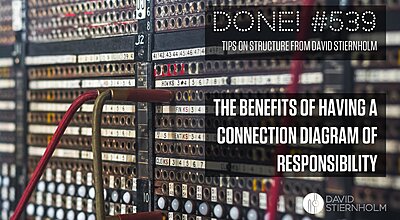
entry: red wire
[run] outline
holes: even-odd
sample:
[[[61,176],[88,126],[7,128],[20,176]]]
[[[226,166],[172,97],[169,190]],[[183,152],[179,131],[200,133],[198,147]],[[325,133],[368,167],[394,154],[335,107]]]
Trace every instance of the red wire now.
[[[294,94],[298,92],[298,87],[300,76],[302,72],[303,68],[302,53],[297,51],[293,56],[291,62],[290,72],[291,76],[291,83],[287,87],[287,94]],[[275,173],[271,190],[270,189],[270,194],[267,198],[268,207],[265,213],[269,212],[268,220],[272,220],[276,219],[277,211],[277,207],[279,198],[280,190],[280,185],[282,177],[281,174]],[[297,40],[305,40],[308,33],[309,25],[309,21],[311,17],[311,7],[314,5],[314,0],[303,0],[303,6],[308,6],[310,8],[306,8],[305,12],[301,13],[300,19],[302,22],[300,27],[300,31],[297,36]],[[287,154],[287,150],[286,146],[278,145],[276,149],[275,155]],[[282,126],[286,126],[290,124],[290,118],[284,117],[282,120]]]
[[[98,95],[98,90],[93,90],[84,93],[74,100],[69,108],[66,113],[65,113],[45,151],[30,179],[28,184],[23,193],[21,199],[20,199],[13,215],[10,219],[15,220],[19,219],[30,197],[36,186],[46,167],[46,166],[55,150],[61,138],[74,115],[75,112],[86,102],[90,100],[94,100]]]
[[[281,175],[276,173],[273,178],[273,182],[269,198],[270,202],[268,202],[268,196],[267,199],[268,209],[266,210],[270,210],[270,212],[268,220],[272,220],[276,219],[277,211],[277,207],[279,198],[280,190],[280,183],[282,178]],[[290,94],[296,93],[298,89],[298,82],[303,68],[301,60],[292,60],[290,70],[292,83],[288,85],[287,89],[287,93]],[[287,147],[283,145],[278,145],[275,152],[275,155],[280,155],[287,154]],[[282,126],[287,126],[289,123],[289,118],[285,116],[282,120]]]

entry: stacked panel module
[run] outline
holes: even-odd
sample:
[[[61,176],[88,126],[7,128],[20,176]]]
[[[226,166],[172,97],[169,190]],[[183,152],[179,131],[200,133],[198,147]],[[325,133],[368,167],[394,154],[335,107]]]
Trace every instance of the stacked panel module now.
[[[16,138],[16,88],[15,73],[13,65],[15,60],[12,57],[13,45],[15,41],[15,35],[13,30],[12,13],[12,0],[1,0],[0,3],[0,208],[0,219],[9,219],[13,209],[15,208],[16,174],[15,154],[16,148],[15,144]]]
[[[62,117],[72,102],[85,91],[97,89],[120,88],[135,88],[137,75],[142,66],[135,62],[136,54],[134,45],[136,41],[137,25],[135,1],[128,0],[124,1],[109,0],[105,1],[88,1],[66,0],[58,1],[28,0],[28,40],[26,64],[28,77],[28,133],[27,137],[28,153],[28,178],[30,177]],[[55,151],[26,209],[27,219],[95,219],[94,206],[95,193],[92,161],[93,155],[91,148],[93,101],[83,105],[75,115]],[[112,215],[136,212],[137,169],[136,164],[137,143],[136,138],[136,104],[131,102],[106,102],[101,120],[101,146],[102,150],[105,211],[106,215]]]
[[[10,0],[2,0],[0,3],[1,8],[0,11],[1,16],[0,21],[0,44],[3,45],[12,45],[15,41],[15,35],[13,30],[13,26],[12,19],[13,19],[12,15],[12,1]]]
[[[399,94],[400,76],[399,65],[400,67],[400,27],[397,23],[387,22],[386,43],[386,54],[382,54],[379,60],[369,61],[367,56],[359,61],[353,61],[352,65],[354,69],[354,89],[356,93],[382,93],[386,94],[386,163],[386,177],[355,177],[352,192],[357,203],[371,203],[377,205],[386,205],[387,208],[388,218],[396,219],[400,211],[400,190],[399,179],[400,172],[399,168],[400,154],[399,130],[400,106]],[[391,21],[398,20],[399,2],[388,2],[386,6],[386,11],[387,21]],[[374,219],[374,216],[362,215],[357,213],[355,219]],[[381,4],[374,1],[370,4]]]
[[[37,1],[27,1],[30,8],[28,15],[30,19],[28,39],[35,42],[60,41],[93,38],[110,37],[114,36],[129,35],[137,33],[137,22],[135,18],[135,1],[131,0],[115,1],[111,0],[101,1],[47,1],[39,0]]]
[[[268,94],[272,96],[285,93],[288,86],[291,82],[290,69],[291,62],[290,57],[265,60],[211,60],[205,59],[206,52],[204,27],[206,23],[205,12],[208,1],[179,1],[157,0],[154,7],[155,23],[154,49],[152,55],[154,64],[155,88],[171,89],[176,93],[173,105],[157,105],[155,119],[155,142],[154,147],[155,157],[154,210],[161,210],[167,214],[169,219],[179,220],[210,219],[269,219],[268,201],[274,182],[271,177],[253,177],[251,165],[237,168],[243,171],[241,177],[208,175],[205,171],[206,157],[218,158],[222,161],[229,160],[236,161],[270,161],[276,146],[257,148],[241,148],[221,149],[206,143],[210,140],[206,129],[207,125],[215,123],[204,115],[211,110],[205,106],[205,99],[211,95],[223,98],[225,93],[239,93]],[[277,219],[320,219],[324,217],[324,213],[313,215],[306,214],[302,207],[303,197],[313,191],[324,195],[324,178],[313,178],[284,178],[281,184],[277,209],[278,213]],[[304,61],[304,70],[300,80],[299,93],[317,93],[323,91],[323,77],[321,61]],[[263,4],[267,2],[239,1],[238,4],[246,5]]]
[[[9,216],[15,201],[15,186],[14,186],[16,179],[15,152],[16,126],[15,122],[16,118],[15,109],[16,104],[15,101],[15,85],[14,74],[12,64],[12,58],[0,58],[0,115],[0,149],[1,171],[0,177],[1,195],[0,200],[2,209],[1,210],[1,219],[8,219]],[[11,60],[11,64],[7,63]]]

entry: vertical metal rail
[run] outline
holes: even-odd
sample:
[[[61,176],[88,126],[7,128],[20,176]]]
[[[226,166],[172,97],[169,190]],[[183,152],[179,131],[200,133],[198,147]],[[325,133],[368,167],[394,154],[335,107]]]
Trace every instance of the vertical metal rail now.
[[[16,93],[16,129],[15,156],[17,185],[16,187],[15,198],[20,198],[26,185],[27,179],[27,131],[26,133],[27,126],[27,122],[26,118],[27,114],[27,99],[26,95],[27,87],[27,77],[25,65],[26,45],[26,34],[27,12],[26,8],[27,4],[27,0],[12,0],[13,16],[13,30],[15,31],[16,39],[13,52],[14,66],[16,85],[15,91]],[[15,209],[16,202],[13,207]],[[26,218],[22,215],[22,219]]]
[[[153,151],[154,139],[154,105],[149,103],[141,102],[137,102],[135,114],[136,122],[136,139],[137,147],[136,151],[137,177],[137,212],[152,211],[153,201],[153,191],[152,193],[154,177],[153,167],[154,161]],[[135,43],[135,54],[137,58],[136,87],[139,88],[150,89],[155,87],[153,85],[152,72],[151,53],[152,45],[153,24],[152,19],[153,9],[152,5],[154,1],[148,0],[136,0],[136,11],[138,22],[138,33],[137,40]]]

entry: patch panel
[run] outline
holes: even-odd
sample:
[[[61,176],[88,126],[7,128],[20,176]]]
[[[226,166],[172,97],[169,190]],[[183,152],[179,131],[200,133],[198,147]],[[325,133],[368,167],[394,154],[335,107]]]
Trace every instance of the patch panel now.
[[[124,114],[104,114],[102,121],[105,127],[113,127],[128,128],[135,125],[134,123],[135,119],[132,115]],[[38,123],[39,124],[57,124],[61,121],[62,115],[61,113],[55,113],[51,114],[47,113],[32,113],[28,115],[28,122],[34,124]],[[90,122],[92,121],[92,115],[89,113],[83,113],[79,114],[71,121],[71,125],[75,125],[79,124],[81,125],[90,126]]]
[[[197,1],[175,2],[171,2],[165,5],[162,4],[161,1],[157,1],[154,9],[155,11],[155,31],[157,32],[178,30],[187,29],[200,28],[205,26],[206,20],[205,15],[206,5],[205,1]]]
[[[52,79],[63,78],[82,78],[98,76],[110,76],[114,77],[125,76],[131,76],[135,75],[136,65],[135,63],[110,63],[102,65],[100,64],[86,65],[86,64],[75,66],[60,66],[56,67],[54,66],[50,66],[46,68],[31,68],[28,73],[31,79],[45,79],[51,77]]]
[[[4,0],[0,1],[0,14],[2,15],[0,19],[0,45],[12,45],[15,41],[16,38],[13,27],[13,21],[12,6],[12,2],[7,0]]]
[[[205,157],[209,160],[213,158],[217,161],[236,160],[253,162],[256,160],[264,164],[272,161],[274,150],[257,149],[221,148],[205,143],[208,139],[206,132],[207,125],[215,123],[206,119],[206,113],[211,111],[212,107],[204,105],[206,100],[211,94],[223,97],[225,93],[233,92],[240,93],[264,93],[273,94],[285,92],[286,85],[290,83],[289,68],[290,60],[246,61],[236,60],[220,61],[204,60],[199,54],[200,58],[175,57],[156,61],[154,65],[155,87],[172,89],[175,94],[174,104],[160,106],[156,106],[155,127],[156,137],[154,150],[156,159],[155,174],[155,208],[167,212],[170,219],[261,219],[268,218],[267,203],[267,195],[273,183],[272,178],[228,177],[217,177],[207,176],[204,172]],[[324,195],[323,180],[313,180],[285,179],[282,184],[283,189],[278,203],[279,219],[301,219],[316,218],[307,215],[301,210],[303,196],[310,192],[318,192]],[[321,91],[323,82],[322,63],[317,61],[311,61],[304,64],[305,71],[300,82],[300,91],[311,93],[317,93]],[[322,218],[323,214],[315,217]]]
[[[0,219],[8,219],[14,209],[17,195],[17,182],[18,178],[17,169],[17,165],[15,161],[17,149],[16,140],[17,125],[16,102],[16,73],[13,64],[13,59],[11,56],[5,57],[0,56],[0,127],[0,195]],[[9,33],[3,32],[3,25],[11,25],[10,13],[11,9],[8,4],[11,2],[1,1],[0,6],[2,6],[0,13],[5,13],[0,19],[0,50],[3,50],[5,45],[11,43],[3,41],[10,33],[14,38],[14,33],[11,29]]]
[[[30,167],[35,167],[56,126],[69,106],[69,102],[89,89],[100,88],[135,87],[136,81],[137,63],[124,61],[123,57],[118,56],[114,57],[112,62],[96,62],[93,58],[98,55],[78,55],[76,60],[85,63],[75,64],[36,65],[34,61],[40,59],[32,55],[33,64],[28,68],[29,84],[29,90],[28,94],[30,110],[27,115],[28,129],[28,153],[30,160]],[[89,103],[82,106],[73,118],[53,156],[55,158],[51,161],[36,190],[36,196],[32,196],[30,203],[27,209],[28,218],[35,218],[44,217],[49,215],[57,219],[77,219],[79,214],[84,219],[94,218],[94,185],[92,161],[93,157],[91,133],[93,104]],[[136,184],[137,175],[136,158],[137,150],[136,131],[137,124],[136,113],[136,105],[132,103],[109,102],[104,107],[104,113],[101,120],[103,128],[101,141],[103,150],[102,157],[104,161],[103,166],[106,208],[107,215],[123,214],[136,212],[137,207]]]
[[[354,91],[359,93],[363,92],[372,93],[376,92],[385,93],[387,102],[386,111],[386,118],[388,118],[386,125],[386,151],[387,159],[386,164],[387,176],[380,178],[365,178],[355,177],[352,189],[356,202],[361,203],[386,204],[392,211],[388,214],[389,218],[399,212],[398,199],[398,188],[396,179],[398,174],[398,134],[397,129],[399,124],[397,107],[399,103],[397,86],[399,81],[396,73],[400,64],[399,59],[399,43],[397,35],[399,27],[396,24],[390,23],[387,26],[387,32],[388,46],[386,50],[386,59],[381,61],[372,61],[362,60],[358,62],[351,62],[354,69]],[[386,12],[388,17],[394,17],[398,10],[398,2],[391,1],[387,3],[387,10]],[[361,1],[354,3],[362,5],[367,3]],[[371,2],[370,4],[379,4],[379,2]],[[367,218],[360,214],[360,218]]]
[[[97,38],[115,36],[132,35],[138,33],[138,24],[135,15],[135,1],[129,0],[124,1],[113,1],[83,2],[67,1],[62,4],[57,4],[57,2],[46,2],[49,4],[42,4],[41,2],[31,1],[29,3],[30,7],[28,11],[29,22],[28,23],[29,33],[28,37],[31,42],[41,42],[73,40],[92,38]]]

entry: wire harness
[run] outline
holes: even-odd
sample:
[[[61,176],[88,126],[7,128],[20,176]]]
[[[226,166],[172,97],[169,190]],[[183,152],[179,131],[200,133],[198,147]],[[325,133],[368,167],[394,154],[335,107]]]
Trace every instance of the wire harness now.
[[[156,103],[169,102],[173,99],[174,95],[170,90],[158,90],[136,89],[110,89],[101,93],[97,98],[94,105],[93,114],[92,143],[93,161],[95,188],[96,198],[95,196],[96,210],[96,216],[98,220],[111,219],[115,219],[115,217],[105,217],[104,191],[102,173],[102,161],[101,138],[101,126],[102,110],[107,100],[123,101],[144,102]],[[157,215],[157,213],[148,213],[149,216],[154,214],[153,218],[143,218],[143,219],[161,220],[163,215]],[[128,215],[121,215],[119,219],[130,219]]]

